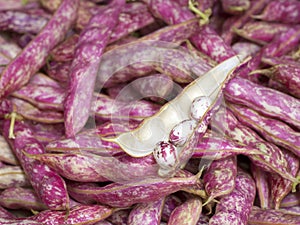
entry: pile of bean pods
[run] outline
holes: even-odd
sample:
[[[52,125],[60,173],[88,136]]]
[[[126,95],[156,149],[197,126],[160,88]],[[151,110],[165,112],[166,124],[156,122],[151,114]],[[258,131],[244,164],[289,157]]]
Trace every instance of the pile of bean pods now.
[[[52,225],[88,224],[93,225],[205,225],[300,225],[300,1],[296,0],[43,0],[0,0],[0,201],[0,224],[15,225],[35,224]]]

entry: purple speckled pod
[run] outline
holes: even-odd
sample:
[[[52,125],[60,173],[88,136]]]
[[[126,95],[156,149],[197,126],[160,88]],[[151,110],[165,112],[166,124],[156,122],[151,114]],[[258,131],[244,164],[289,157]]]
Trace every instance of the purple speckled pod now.
[[[168,221],[168,225],[174,225],[181,224],[192,225],[196,224],[199,219],[200,216],[202,211],[202,200],[198,197],[195,196],[188,199],[180,205],[173,210],[170,216]]]
[[[291,207],[296,206],[300,204],[300,192],[295,192],[297,193],[290,193],[281,201],[280,208],[289,207]]]
[[[268,141],[285,148],[291,151],[300,157],[300,134],[285,123],[279,120],[271,118],[261,115],[254,110],[244,106],[231,104],[229,107],[241,123],[251,128],[257,132]]]
[[[287,30],[291,28],[291,26],[286,24],[278,23],[272,23],[261,21],[249,21],[249,22],[245,24],[242,28],[238,29],[235,30],[236,33],[244,38],[257,43],[260,44],[265,44],[271,41],[278,34],[282,32],[286,32]]]
[[[37,108],[31,104],[23,100],[16,98],[11,98],[12,102],[16,106],[17,110],[16,110],[18,114],[29,120],[31,120],[37,122],[52,124],[59,123],[63,122],[63,113],[58,111],[47,111],[41,110]]]
[[[193,158],[200,158],[207,159],[216,160],[240,154],[246,155],[255,154],[260,154],[259,150],[251,146],[244,145],[240,143],[230,140],[228,137],[219,135],[215,132],[208,130],[201,139],[194,147]]]
[[[142,224],[147,225],[154,225],[158,224],[161,220],[161,216],[165,200],[164,196],[163,198],[160,199],[152,202],[152,201],[145,203],[141,203],[136,205],[131,211],[128,217],[127,225],[138,225]]]
[[[293,187],[293,183],[292,182],[288,180],[283,178],[277,174],[272,174],[268,177],[271,189],[271,197],[273,201],[275,209],[279,209],[282,200],[287,194],[291,192]],[[287,159],[290,172],[293,176],[297,176],[299,169],[299,158],[292,153],[288,151],[284,151],[285,157]]]
[[[32,76],[29,82],[31,84],[37,85],[41,85],[50,86],[56,88],[61,88],[61,87],[60,83],[51,78],[45,74],[41,73],[37,73],[33,76]]]
[[[300,217],[295,215],[290,215],[280,211],[281,210],[267,209],[268,210],[261,209],[257,207],[253,207],[250,214],[248,222],[249,225],[264,225],[268,224],[277,225],[296,225],[300,224]]]
[[[109,41],[111,43],[116,41],[120,39],[137,30],[141,29],[146,26],[151,24],[155,21],[153,17],[149,11],[148,10],[147,5],[144,4],[140,2],[133,2],[131,3],[127,3],[122,10],[123,11],[119,14],[119,18],[118,23],[114,29],[111,35],[111,37]]]
[[[166,179],[158,178],[147,178],[141,181],[125,183],[126,184],[118,183],[114,183],[106,185],[107,186],[100,187],[92,183],[91,184],[85,183],[75,183],[77,182],[69,183],[68,186],[69,194],[75,199],[80,202],[87,203],[91,203],[96,202],[108,205],[115,207],[127,207],[132,205],[136,203],[141,203],[158,200],[163,197],[180,190],[184,188],[191,187],[195,185],[200,182],[198,177],[199,175],[198,173],[197,175],[183,178],[179,177],[174,177]]]
[[[41,223],[31,219],[32,218],[26,219],[28,218],[18,218],[20,219],[12,218],[2,218],[1,216],[0,221],[0,223],[3,225],[41,225]]]
[[[161,220],[164,221],[168,221],[169,218],[173,210],[182,203],[182,200],[180,198],[173,194],[166,196],[164,207],[163,208]]]
[[[225,134],[234,140],[241,142],[245,144],[254,146],[260,150],[263,154],[253,155],[247,155],[255,165],[258,166],[268,172],[277,173],[284,178],[288,179],[296,184],[300,183],[290,172],[288,168],[288,162],[283,153],[281,149],[274,145],[270,143],[263,140],[259,135],[249,128],[241,124],[229,109],[222,108],[215,114],[214,121],[215,126],[214,128]]]
[[[5,209],[1,206],[0,207],[0,218],[3,218],[12,219],[16,217],[11,213]]]
[[[264,8],[267,3],[271,1],[272,0],[252,0],[249,8],[246,12],[239,16],[231,17],[225,21],[224,27],[223,29],[224,31],[221,36],[227,44],[231,44],[232,41],[234,37],[234,30],[240,28],[247,22],[250,20],[251,20],[251,16],[258,13]]]
[[[268,181],[267,177],[269,174],[258,167],[251,163],[251,173],[255,181],[257,193],[259,199],[260,207],[263,209],[267,209],[271,208],[272,203],[271,201],[270,194],[270,190]]]
[[[5,189],[10,187],[27,186],[30,184],[28,179],[21,167],[17,166],[12,166],[4,165],[0,167],[0,189]]]
[[[262,13],[262,14],[253,16],[256,19],[260,19],[265,21],[278,22],[286,23],[291,24],[296,24],[300,23],[300,15],[299,11],[300,9],[300,5],[299,1],[295,0],[288,0],[290,1],[282,0],[276,0],[278,1],[273,1],[268,4],[264,9]]]
[[[74,1],[70,0],[64,0],[58,9],[53,16],[38,35],[29,43],[17,57],[13,59],[3,72],[0,79],[0,83],[1,91],[0,96],[2,98],[8,95],[12,92],[18,89],[28,82],[31,76],[39,69],[40,69],[45,62],[49,52],[54,46],[60,42],[74,21],[76,17],[76,12],[78,4],[78,0]],[[53,36],[53,33],[58,34]],[[60,24],[59,26],[56,24]]]
[[[295,206],[291,207],[281,208],[278,210],[280,211],[287,214],[292,215],[300,216],[300,206]]]
[[[236,14],[241,14],[248,10],[250,7],[250,0],[221,0],[223,10],[227,13],[235,15]]]
[[[0,52],[4,55],[11,59],[15,58],[22,50],[15,42],[11,40],[7,40],[1,37]]]
[[[116,0],[111,3],[113,6],[108,8],[102,14],[97,14],[90,19],[89,23],[80,34],[79,39],[76,46],[74,58],[71,65],[70,74],[70,88],[64,104],[64,118],[66,137],[72,137],[78,133],[84,126],[88,119],[92,100],[95,80],[97,76],[98,69],[104,49],[107,44],[113,28],[115,27],[121,9],[126,2],[123,0]]]
[[[216,212],[211,218],[209,222],[210,225],[230,224],[239,225],[247,225],[249,216],[250,215],[255,196],[256,192],[255,183],[251,176],[247,173],[241,170],[238,170],[236,179],[236,183],[235,188],[232,192],[221,199],[216,208]]]
[[[3,162],[13,165],[15,165],[19,164],[16,157],[12,151],[9,145],[5,139],[1,134],[0,137],[0,148],[1,150],[0,161]]]
[[[63,103],[65,99],[66,93],[65,89],[60,88],[56,88],[52,86],[41,85],[33,84],[27,84],[27,85],[16,91],[12,93],[12,96],[25,100],[29,102],[34,105],[40,109],[45,110],[58,110],[62,111],[63,109]]]
[[[263,114],[280,119],[300,129],[300,107],[299,100],[293,97],[280,92],[270,88],[264,87],[242,78],[234,77],[228,84],[225,89],[225,94],[227,99],[235,103],[242,104],[246,106],[254,109]]]
[[[33,209],[34,210],[41,211],[47,209],[47,208],[40,200],[33,189],[17,187],[11,187],[13,188],[8,188],[3,191],[0,195],[0,204],[4,207],[10,209],[25,209],[29,210]]]
[[[262,74],[267,76],[274,81],[281,83],[285,91],[286,92],[298,98],[300,98],[300,69],[300,65],[287,64],[283,62],[279,62],[281,63],[273,67],[265,70],[261,70]]]
[[[42,0],[40,1],[42,6],[49,11],[52,12],[56,11],[63,0]]]
[[[207,203],[214,199],[218,197],[221,197],[227,195],[231,193],[235,187],[235,181],[237,174],[237,160],[235,156],[231,157],[228,157],[223,159],[217,160],[212,161],[208,168],[205,172],[203,177],[203,181],[205,186],[205,189],[209,197],[207,201],[205,202]]]
[[[10,120],[5,120],[3,129],[4,131],[4,136],[7,140],[11,146],[14,152],[19,160],[21,165],[29,180],[36,192],[39,197],[48,208],[56,210],[63,210],[69,208],[69,198],[64,180],[55,172],[47,166],[33,159],[28,158],[24,153],[35,154],[40,154],[44,153],[44,148],[34,137],[30,128],[20,121],[16,121],[14,127],[14,131],[15,139],[9,139]]]
[[[58,45],[53,49],[52,49],[50,53],[49,53],[51,57],[51,60],[60,62],[64,62],[72,60],[74,56],[74,53],[76,45],[79,39],[79,35],[78,34],[74,34],[68,37],[68,38]]]
[[[0,30],[5,31],[13,31],[19,33],[39,33],[40,30],[47,24],[48,20],[48,19],[39,15],[32,14],[24,12],[18,11],[3,11],[1,12],[0,13]]]
[[[134,158],[127,155],[122,155],[114,157],[94,155],[92,154],[86,153],[84,154],[46,154],[32,155],[32,157],[44,163],[55,170],[62,176],[74,181],[87,182],[98,182],[110,180],[112,181],[121,182],[139,180],[146,176],[149,177],[156,177],[158,167],[154,159],[151,155],[140,158]]]
[[[64,211],[55,211],[47,210],[43,211],[32,217],[30,217],[34,220],[46,225],[58,224],[62,225],[79,224],[93,224],[97,222],[105,219],[110,216],[113,212],[113,209],[109,207],[100,205],[79,205],[70,209],[70,210],[67,217],[66,216],[66,212]]]

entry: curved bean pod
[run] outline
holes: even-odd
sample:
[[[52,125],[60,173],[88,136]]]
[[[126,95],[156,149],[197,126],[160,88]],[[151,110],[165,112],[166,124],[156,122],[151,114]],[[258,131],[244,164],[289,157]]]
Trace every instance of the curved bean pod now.
[[[21,167],[17,166],[12,166],[4,165],[0,167],[0,189],[4,189],[12,187],[23,186],[28,186],[30,183],[27,177]]]

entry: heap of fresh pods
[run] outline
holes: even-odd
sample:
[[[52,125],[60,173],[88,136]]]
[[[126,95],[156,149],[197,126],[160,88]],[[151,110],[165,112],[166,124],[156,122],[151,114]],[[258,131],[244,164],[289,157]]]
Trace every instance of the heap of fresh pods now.
[[[26,0],[0,0],[0,216],[0,224],[31,225],[78,224],[101,225],[268,225],[300,225],[300,0],[294,0]]]

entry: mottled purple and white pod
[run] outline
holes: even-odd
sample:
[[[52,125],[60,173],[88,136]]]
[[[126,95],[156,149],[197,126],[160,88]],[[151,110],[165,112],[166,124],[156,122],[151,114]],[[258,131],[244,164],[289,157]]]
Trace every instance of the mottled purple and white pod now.
[[[253,155],[247,155],[255,165],[258,166],[268,172],[276,173],[289,180],[298,184],[299,182],[290,172],[288,168],[288,162],[283,153],[281,149],[271,143],[265,141],[255,132],[249,128],[241,124],[230,110],[225,108],[222,108],[215,114],[214,121],[215,126],[213,128],[224,134],[228,135],[232,139],[245,144],[251,145],[260,150],[263,154]]]
[[[267,117],[260,114],[254,110],[245,106],[237,105],[230,104],[229,107],[239,120],[245,125],[251,128],[257,132],[268,141],[285,148],[291,151],[299,157],[300,157],[300,134],[285,123],[279,120]]]
[[[250,2],[250,6],[248,10],[246,12],[239,16],[231,17],[225,21],[222,35],[221,35],[225,42],[225,43],[229,44],[233,41],[234,35],[234,30],[240,28],[247,22],[250,20],[252,16],[258,13],[264,8],[267,3],[271,1],[272,0],[256,0]]]
[[[287,95],[283,93],[270,88],[264,87],[242,78],[234,77],[228,84],[225,89],[225,95],[227,99],[235,103],[242,104],[248,107],[252,108],[265,115],[278,118],[300,129],[300,107],[299,100],[291,96]]]
[[[281,201],[280,208],[291,207],[296,206],[300,204],[300,192],[296,192],[294,193],[290,193]]]
[[[105,186],[100,187],[94,183],[87,183],[73,182],[68,184],[69,195],[79,202],[91,204],[96,202],[114,207],[127,207],[137,203],[143,203],[151,201],[155,201],[163,197],[176,192],[180,190],[185,188],[192,187],[200,183],[199,174],[193,176],[181,178],[182,177],[174,177],[165,179],[159,178],[146,178],[142,181],[138,181],[125,183],[112,183]]]
[[[34,210],[41,211],[47,209],[47,208],[41,201],[38,197],[33,189],[27,188],[15,187],[11,187],[13,188],[8,188],[3,191],[0,195],[0,205],[1,205],[6,208],[11,209],[21,209]]]
[[[262,170],[258,167],[253,164],[251,164],[251,173],[255,181],[257,193],[259,199],[260,207],[263,209],[267,209],[271,208],[272,204],[270,196],[270,187],[268,181],[268,175],[270,174]]]
[[[196,98],[195,98],[192,103],[190,111],[191,111],[191,116],[194,120],[199,121],[200,121],[207,111],[211,105],[212,103],[209,97],[205,96],[200,96]]]
[[[168,225],[186,224],[187,225],[195,225],[199,219],[200,216],[202,211],[202,200],[198,197],[195,196],[188,199],[180,205],[173,210],[170,216],[168,221]]]
[[[47,18],[40,16],[42,15],[37,15],[20,11],[1,11],[0,14],[0,19],[1,17],[0,24],[0,30],[3,31],[13,31],[19,33],[39,33],[40,30],[47,24],[48,20]]]
[[[40,109],[45,110],[55,110],[62,111],[63,109],[63,103],[65,99],[66,93],[66,91],[62,88],[56,88],[52,86],[41,85],[31,84],[27,84],[27,85],[16,91],[12,93],[12,96],[25,100],[29,102],[34,105]]]
[[[209,225],[231,224],[232,225],[247,225],[249,216],[251,212],[255,197],[256,191],[255,187],[255,183],[252,177],[247,173],[241,170],[238,170],[236,180],[236,184],[234,190],[229,194],[223,197],[217,205],[216,208],[216,213],[210,218]]]
[[[286,23],[291,24],[296,24],[300,23],[300,12],[299,14],[300,9],[300,5],[299,1],[295,0],[288,0],[290,1],[282,0],[278,0],[276,1],[271,1],[264,9],[262,13],[263,14],[252,16],[256,19],[260,19],[265,21],[278,22]]]
[[[271,174],[268,177],[269,182],[271,189],[270,194],[271,192],[271,197],[273,201],[275,209],[279,209],[282,199],[292,191],[294,192],[293,188],[293,183],[277,174]],[[298,176],[299,166],[299,158],[291,152],[283,149],[284,154],[287,161],[288,161],[288,165],[290,173],[294,176]]]
[[[4,189],[12,187],[25,186],[29,186],[29,184],[30,184],[28,179],[21,167],[17,166],[12,166],[4,165],[0,167],[0,189]]]
[[[229,194],[234,190],[235,186],[235,182],[237,174],[237,160],[235,156],[217,160],[215,160],[210,164],[203,177],[203,181],[204,183],[205,189],[208,195],[208,200],[205,202],[208,203],[217,197],[221,197]]]
[[[15,217],[15,215],[5,209],[1,206],[0,207],[0,218],[14,219]]]
[[[258,207],[253,207],[250,214],[248,222],[249,225],[264,225],[268,224],[277,225],[299,225],[300,223],[300,216],[287,214],[284,212],[279,211],[281,210],[267,209],[261,209]]]
[[[68,94],[64,103],[64,118],[66,137],[74,137],[84,126],[88,119],[92,103],[95,82],[98,72],[99,66],[104,49],[107,44],[112,31],[116,24],[121,8],[125,5],[125,0],[115,0],[110,4],[114,4],[102,13],[97,14],[90,19],[89,23],[80,34],[78,42],[76,46],[74,58],[72,61],[70,73],[70,89]]]
[[[51,57],[51,60],[59,62],[64,62],[69,61],[73,59],[76,45],[79,39],[79,35],[77,34],[73,34],[53,49],[52,49],[50,53],[49,53]]]
[[[69,75],[70,69],[71,61],[63,62],[52,61],[48,63],[48,65],[44,68],[45,70],[47,75],[53,79],[57,81],[63,86],[68,86],[68,85],[70,81]]]
[[[185,120],[176,125],[174,127],[170,132],[169,137],[169,141],[176,146],[183,146],[191,135],[194,130],[196,126],[196,121],[194,120]]]
[[[37,73],[33,76],[31,78],[29,82],[30,84],[35,85],[39,85],[50,86],[54,88],[61,88],[61,84],[48,76],[46,74],[42,73],[38,72],[40,73]]]
[[[278,23],[272,23],[261,21],[249,21],[249,22],[245,24],[242,28],[234,30],[235,34],[236,33],[244,38],[259,44],[265,44],[270,42],[276,35],[286,31],[291,28],[291,26],[286,24]]]
[[[14,127],[14,131],[15,139],[9,139],[10,120],[6,120],[4,123],[3,130],[4,136],[11,146],[19,161],[31,184],[39,197],[43,202],[49,209],[58,210],[65,210],[69,208],[69,196],[66,187],[65,181],[54,171],[44,164],[36,160],[27,157],[25,153],[32,154],[41,154],[45,152],[42,144],[35,139],[33,134],[30,128],[24,123],[19,121],[15,121]]]
[[[66,218],[66,212],[64,211],[57,211],[47,210],[40,212],[36,215],[32,217],[31,218],[36,221],[46,225],[58,224],[62,225],[79,224],[93,224],[97,222],[105,219],[110,216],[113,212],[113,209],[109,207],[100,205],[79,205],[70,209],[69,213],[68,211],[68,215]]]
[[[131,225],[141,225],[139,224],[150,225],[158,224],[161,220],[161,216],[165,200],[164,196],[163,198],[160,199],[156,201],[149,201],[151,202],[137,204],[131,211],[128,217],[127,225]]]
[[[156,146],[153,152],[153,155],[158,165],[163,169],[172,169],[178,162],[178,154],[176,146],[168,142],[164,141],[160,141]]]
[[[161,220],[164,221],[168,221],[169,218],[173,210],[182,203],[182,199],[177,196],[173,194],[166,196],[165,203],[163,208]]]
[[[1,90],[0,94],[1,98],[5,97],[14,91],[18,89],[28,82],[31,76],[35,73],[42,67],[45,62],[49,52],[53,47],[61,41],[67,32],[70,28],[76,17],[76,12],[78,5],[79,0],[64,0],[58,9],[53,16],[38,35],[29,43],[17,57],[13,59],[3,72],[0,79],[0,84]]]
[[[26,119],[37,122],[45,123],[50,124],[62,123],[63,121],[63,114],[61,111],[47,110],[49,111],[41,110],[24,100],[12,97],[11,99],[14,105],[16,106],[17,110],[16,110],[18,114],[19,114]]]

